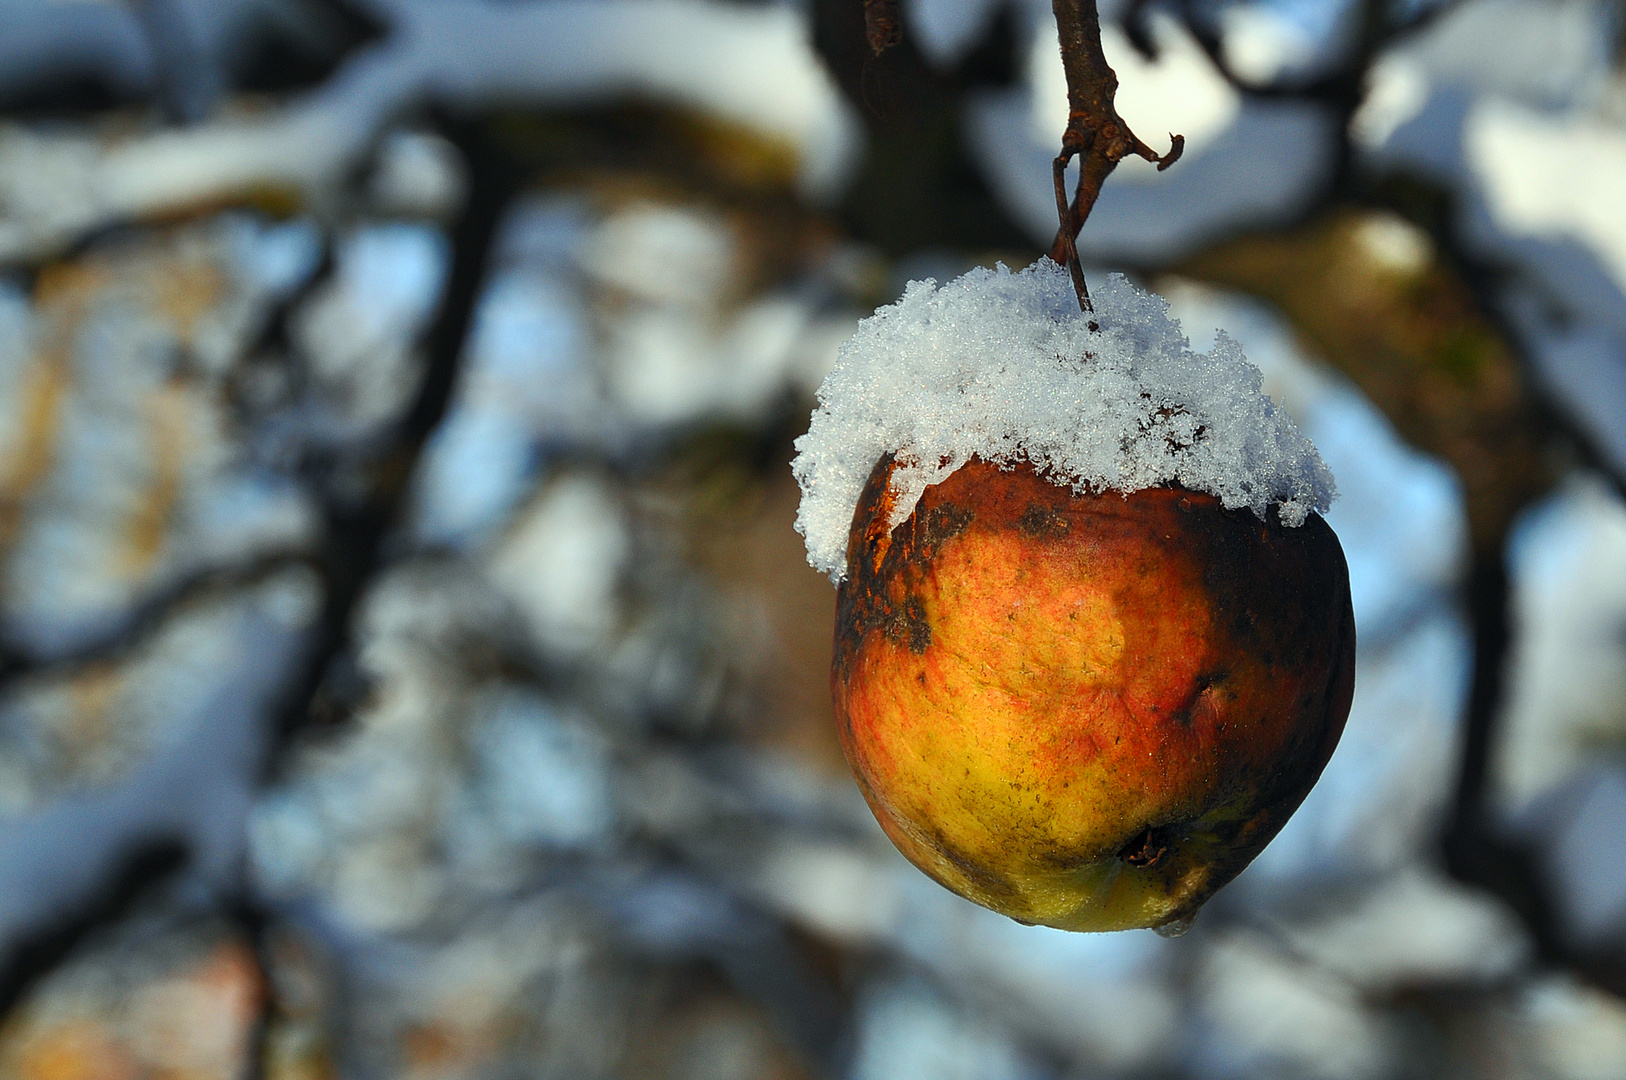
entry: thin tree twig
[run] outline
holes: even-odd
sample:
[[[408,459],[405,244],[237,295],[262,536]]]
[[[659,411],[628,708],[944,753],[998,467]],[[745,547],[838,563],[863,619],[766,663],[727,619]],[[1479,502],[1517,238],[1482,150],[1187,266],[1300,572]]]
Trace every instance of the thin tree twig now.
[[[1242,76],[1226,57],[1223,33],[1213,17],[1213,8],[1192,0],[1178,0],[1172,6],[1175,14],[1209,61],[1215,72],[1240,93],[1256,99],[1316,101],[1350,111],[1366,97],[1366,75],[1379,53],[1424,30],[1461,6],[1464,0],[1439,0],[1403,16],[1391,5],[1377,0],[1364,0],[1357,14],[1353,41],[1344,55],[1327,67],[1317,66],[1313,74],[1281,74],[1263,83]],[[1158,53],[1150,29],[1150,15],[1158,0],[1132,0],[1120,17],[1130,42],[1149,60]]]
[[[1136,136],[1114,109],[1118,79],[1108,64],[1102,48],[1099,18],[1095,0],[1052,0],[1068,88],[1069,119],[1062,137],[1062,150],[1053,163],[1059,226],[1049,257],[1069,268],[1082,311],[1093,311],[1077,253],[1076,239],[1099,195],[1102,184],[1121,159],[1133,154],[1155,163],[1160,171],[1176,163],[1184,149],[1184,136],[1171,133],[1171,150],[1160,156]],[[1076,157],[1079,161],[1079,178],[1071,200],[1067,198],[1065,178],[1067,166]]]
[[[901,25],[897,8],[897,0],[864,0],[866,37],[873,56],[878,57],[902,41]]]

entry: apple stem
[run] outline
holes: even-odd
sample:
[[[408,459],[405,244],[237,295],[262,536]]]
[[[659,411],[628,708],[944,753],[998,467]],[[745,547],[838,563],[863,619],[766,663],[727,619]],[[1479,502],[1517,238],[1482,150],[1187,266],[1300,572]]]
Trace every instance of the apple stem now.
[[[1156,163],[1160,172],[1178,161],[1184,147],[1184,135],[1171,134],[1171,150],[1160,156],[1132,133],[1113,105],[1119,81],[1104,57],[1096,0],[1052,0],[1068,89],[1069,119],[1062,137],[1062,149],[1052,165],[1060,229],[1049,253],[1052,260],[1069,268],[1082,312],[1093,312],[1077,251],[1076,240],[1098,197],[1104,181],[1123,157],[1133,154]],[[1066,168],[1075,156],[1079,161],[1079,178],[1071,200],[1066,194]]]

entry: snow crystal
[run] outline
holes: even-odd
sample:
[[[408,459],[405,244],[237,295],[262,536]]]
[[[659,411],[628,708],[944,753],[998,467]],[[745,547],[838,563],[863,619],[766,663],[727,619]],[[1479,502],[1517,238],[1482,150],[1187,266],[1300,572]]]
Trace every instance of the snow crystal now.
[[[1092,293],[1094,313],[1081,314],[1067,271],[1046,258],[1023,270],[977,268],[941,288],[932,280],[910,283],[901,299],[862,322],[821,387],[809,431],[798,440],[793,470],[804,492],[796,527],[806,537],[810,563],[837,582],[844,574],[848,531],[864,483],[883,453],[896,453],[894,527],[908,517],[925,488],[944,479],[973,457],[1009,466],[1025,459],[1055,482],[1080,491],[1134,491],[1171,482],[1216,496],[1228,508],[1248,507],[1262,517],[1275,504],[1285,525],[1300,526],[1311,510],[1326,512],[1335,493],[1333,478],[1314,448],[1261,389],[1261,376],[1235,342],[1221,332],[1209,353],[1194,353],[1163,300],[1114,275]]]

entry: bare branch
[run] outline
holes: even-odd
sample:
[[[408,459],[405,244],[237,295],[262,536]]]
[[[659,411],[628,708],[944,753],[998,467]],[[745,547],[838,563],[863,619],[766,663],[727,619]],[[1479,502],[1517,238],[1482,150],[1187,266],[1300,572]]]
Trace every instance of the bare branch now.
[[[896,0],[864,0],[866,35],[873,56],[878,57],[890,48],[901,43],[902,35]]]
[[[1077,253],[1076,239],[1099,195],[1102,184],[1121,159],[1132,154],[1156,163],[1161,171],[1176,162],[1184,149],[1184,136],[1171,134],[1171,150],[1161,156],[1139,139],[1117,113],[1114,104],[1118,82],[1103,53],[1096,0],[1052,0],[1068,87],[1069,119],[1054,166],[1059,226],[1049,257],[1069,268],[1082,311],[1092,310]],[[1065,195],[1065,170],[1075,156],[1079,161],[1079,180],[1071,201]]]

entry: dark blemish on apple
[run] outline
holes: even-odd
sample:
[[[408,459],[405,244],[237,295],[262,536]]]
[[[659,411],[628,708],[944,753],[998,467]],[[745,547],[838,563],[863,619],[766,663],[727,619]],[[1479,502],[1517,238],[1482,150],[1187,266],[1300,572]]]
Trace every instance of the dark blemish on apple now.
[[[1008,903],[1018,899],[1020,892],[1009,880],[966,856],[946,840],[941,833],[933,831],[927,839],[929,845],[944,859],[987,895]]]
[[[1064,535],[1068,532],[1070,525],[1068,519],[1053,508],[1038,502],[1032,502],[1017,520],[1018,531],[1025,537],[1040,539],[1050,539]]]
[[[974,516],[970,509],[948,503],[944,503],[927,510],[920,521],[917,535],[922,548],[921,556],[928,559],[943,542],[960,534],[969,526]]]
[[[884,606],[881,615],[880,626],[887,639],[895,644],[905,644],[916,655],[924,653],[931,643],[931,630],[925,616],[924,608],[917,596],[907,596],[900,608],[894,609],[888,605]]]
[[[1191,728],[1199,708],[1204,711],[1206,719],[1212,722],[1217,719],[1218,712],[1212,701],[1213,690],[1229,677],[1230,672],[1222,668],[1203,673],[1194,682],[1192,692],[1184,702],[1170,715],[1185,728]]]
[[[838,585],[835,645],[835,673],[843,678],[868,636],[879,629],[890,643],[905,645],[918,656],[931,644],[931,632],[921,601],[911,593],[905,579],[918,578],[913,572],[928,564],[933,550],[920,542],[922,531],[935,543],[964,529],[971,519],[971,512],[943,506],[922,514],[920,527],[889,532],[866,528],[885,510],[892,459],[888,454],[877,463],[862,494],[849,538],[848,576]]]
[[[838,675],[847,671],[870,633],[879,629],[890,643],[904,645],[919,656],[931,645],[932,635],[923,604],[913,591],[931,570],[942,544],[966,531],[975,516],[969,507],[946,501],[933,503],[941,492],[928,492],[906,524],[891,532],[871,527],[886,508],[894,459],[887,454],[877,462],[861,496],[849,538],[848,576],[839,584],[835,666]]]
[[[864,638],[873,630],[886,624],[889,617],[889,600],[884,589],[880,563],[890,551],[890,533],[866,528],[881,512],[886,502],[892,455],[883,456],[872,471],[861,494],[849,537],[846,575],[838,585],[834,657],[834,674],[842,679],[862,646]]]
[[[1207,831],[1213,842],[1226,847],[1231,845],[1243,828],[1245,822],[1235,819],[1224,819],[1214,823]]]
[[[879,589],[872,575],[861,573],[844,581],[838,589],[838,613],[835,658],[837,672],[844,671],[861,649],[866,636],[878,629],[893,644],[904,644],[916,655],[922,654],[931,643],[931,633],[922,603],[916,596],[906,595],[899,604]]]

